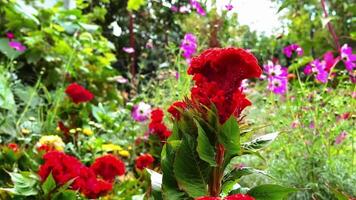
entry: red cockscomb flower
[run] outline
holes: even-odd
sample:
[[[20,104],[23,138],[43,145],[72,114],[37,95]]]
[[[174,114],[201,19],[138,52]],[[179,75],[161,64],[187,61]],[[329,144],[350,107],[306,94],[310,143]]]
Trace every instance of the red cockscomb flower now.
[[[88,198],[92,199],[96,199],[101,196],[106,194],[110,191],[112,190],[112,184],[109,182],[102,180],[96,178],[96,175],[94,171],[90,168],[86,167],[82,167],[78,175],[78,178],[76,178],[72,186],[72,189],[77,190],[78,190],[82,193]]]
[[[17,144],[15,143],[9,143],[7,146],[7,147],[15,152],[18,152],[19,150],[19,148]]]
[[[184,110],[187,106],[188,105],[184,102],[180,101],[177,101],[175,102],[169,107],[167,111],[176,119],[179,120],[180,118],[180,112]]]
[[[162,110],[159,108],[157,108],[151,111],[151,122],[158,123],[162,122],[164,114]]]
[[[79,103],[91,101],[94,97],[94,96],[91,92],[87,90],[82,86],[76,83],[72,83],[66,88],[65,93],[71,98],[74,103],[79,104]]]
[[[200,55],[192,59],[192,61],[188,70],[188,74],[194,75],[193,79],[195,84],[191,91],[191,97],[193,102],[202,104],[209,107],[213,102],[218,110],[220,124],[222,124],[232,115],[238,117],[245,107],[251,104],[245,97],[240,89],[241,83],[243,79],[252,78],[257,78],[261,75],[262,71],[258,65],[256,58],[253,55],[242,49],[234,48],[216,48],[212,49],[209,49],[205,51]]]
[[[161,123],[150,123],[149,126],[149,130],[150,134],[157,135],[160,139],[161,141],[165,140],[171,135],[171,131],[169,131],[167,127],[166,128],[165,124]]]
[[[125,165],[123,161],[112,155],[108,154],[100,157],[96,159],[90,168],[98,175],[106,181],[108,181],[112,182],[115,178],[116,176],[120,176],[125,174]]]
[[[40,167],[39,171],[38,173],[41,178],[42,181],[45,181],[47,177],[51,172],[53,174],[52,175],[57,184],[62,185],[69,181],[70,180],[77,177],[79,173],[81,168],[85,166],[81,164],[79,160],[78,160],[74,157],[64,154],[66,153],[55,151],[51,151],[43,155],[44,162]]]
[[[254,200],[256,199],[246,194],[233,194],[235,195],[231,195],[229,196],[224,198],[224,200]]]
[[[140,156],[136,158],[136,160],[135,164],[136,168],[141,170],[148,167],[150,165],[154,162],[154,158],[151,156],[153,155],[151,155],[147,153],[147,154],[140,155]]]

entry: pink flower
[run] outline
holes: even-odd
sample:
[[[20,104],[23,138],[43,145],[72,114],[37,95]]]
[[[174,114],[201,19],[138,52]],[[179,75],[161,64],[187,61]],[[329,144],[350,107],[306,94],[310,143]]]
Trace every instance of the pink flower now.
[[[339,145],[340,144],[345,140],[347,136],[347,132],[346,131],[342,131],[335,139],[335,145]]]
[[[331,51],[327,51],[329,52],[326,52],[323,56],[325,64],[325,71],[330,72],[331,68],[335,66],[337,64],[338,60],[337,58],[334,58],[333,53]]]
[[[125,47],[121,48],[124,49],[122,50],[129,54],[131,54],[135,52],[134,48],[130,47]]]
[[[14,39],[15,37],[15,35],[11,32],[7,32],[9,33],[6,33],[7,38],[10,40]]]
[[[233,5],[232,4],[228,4],[226,5],[225,6],[226,10],[231,11],[233,9]]]
[[[191,0],[190,3],[193,9],[194,9],[198,12],[197,13],[203,16],[207,15],[206,14],[205,10],[203,8],[197,0]]]
[[[326,66],[326,65],[325,61],[320,62],[319,59],[316,59],[310,63],[304,68],[304,73],[307,75],[311,75],[309,74],[315,73],[316,75],[315,77],[317,81],[322,83],[326,83],[328,79],[328,75],[329,75],[325,68]]]
[[[16,51],[22,52],[26,50],[26,48],[23,44],[22,46],[22,43],[15,41],[11,41],[8,43],[10,47],[14,48]]]
[[[185,57],[187,62],[190,63],[190,60],[192,56],[196,53],[197,49],[197,40],[196,35],[195,37],[192,33],[189,33],[185,34],[184,38],[181,44],[180,48],[183,52],[183,57]]]
[[[290,45],[289,45],[283,48],[283,53],[286,57],[291,58],[294,51],[295,52],[297,53],[297,56],[302,56],[303,54],[303,49],[297,44],[292,44]]]
[[[147,120],[148,119],[151,112],[151,107],[150,105],[143,102],[141,102],[132,107],[131,115],[134,120],[138,122],[142,122]]]
[[[355,54],[352,54],[352,48],[347,46],[349,45],[348,44],[344,44],[341,48],[340,50],[341,58],[343,61],[347,70],[350,72],[352,72],[356,65],[355,66],[356,56]]]

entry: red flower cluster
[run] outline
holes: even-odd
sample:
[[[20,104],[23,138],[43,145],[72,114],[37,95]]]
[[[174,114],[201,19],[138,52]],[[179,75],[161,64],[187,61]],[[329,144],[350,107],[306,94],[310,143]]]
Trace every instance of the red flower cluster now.
[[[19,148],[17,144],[15,143],[9,143],[7,146],[7,147],[15,152],[18,152],[19,150]]]
[[[50,151],[43,156],[44,162],[40,167],[38,174],[44,182],[51,172],[54,179],[58,185],[62,185],[71,180],[75,180],[71,186],[72,190],[78,190],[82,193],[89,198],[96,198],[109,192],[112,188],[112,183],[106,180],[106,178],[111,181],[115,175],[121,175],[125,173],[125,167],[123,162],[113,156],[104,156],[97,159],[91,167],[87,167],[74,157],[73,157],[62,152]],[[97,178],[98,175],[104,178],[102,180]],[[101,171],[98,171],[98,167],[101,167]]]
[[[176,119],[179,120],[180,118],[180,112],[184,110],[187,106],[188,105],[184,102],[180,101],[177,101],[175,102],[169,107],[167,111]]]
[[[147,153],[147,154],[140,155],[140,156],[136,158],[136,160],[135,164],[136,168],[141,170],[148,167],[150,165],[154,162],[154,160],[153,156]]]
[[[254,200],[256,199],[246,194],[233,194],[235,195],[231,195],[224,198],[216,197],[201,197],[194,199],[197,200]]]
[[[251,105],[250,101],[246,99],[240,88],[242,80],[250,78],[258,78],[262,72],[255,57],[251,54],[244,50],[239,48],[213,48],[205,51],[200,55],[192,59],[190,66],[188,70],[188,74],[193,75],[193,80],[195,81],[195,85],[191,91],[191,97],[193,101],[209,107],[214,102],[219,114],[219,119],[222,124],[232,115],[239,116],[239,115],[245,107]]]
[[[91,92],[87,90],[82,86],[76,83],[72,83],[66,88],[65,92],[72,100],[75,104],[79,104],[79,103],[91,101],[94,97],[94,96]]]
[[[170,132],[163,122],[163,118],[164,114],[162,110],[158,108],[157,108],[151,111],[151,121],[149,125],[149,133],[152,134],[157,135],[160,139],[162,141],[166,140],[171,134],[171,130]]]
[[[98,175],[103,179],[106,181],[112,182],[115,178],[116,176],[120,176],[125,174],[125,165],[123,161],[112,155],[104,155],[104,156],[97,158],[91,166],[90,168]]]

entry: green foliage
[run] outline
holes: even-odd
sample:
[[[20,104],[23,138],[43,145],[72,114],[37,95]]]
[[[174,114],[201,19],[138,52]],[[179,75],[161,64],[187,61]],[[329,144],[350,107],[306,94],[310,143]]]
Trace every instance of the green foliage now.
[[[145,0],[129,0],[127,4],[127,9],[130,11],[135,11],[140,10],[138,9],[146,3]]]
[[[235,118],[232,116],[222,125],[220,133],[218,134],[218,138],[219,142],[224,145],[224,148],[226,148],[226,156],[228,160],[232,158],[232,156],[238,155],[240,152],[240,132],[239,128],[238,123]]]
[[[253,188],[249,190],[248,194],[252,196],[257,200],[279,200],[285,198],[289,193],[296,192],[297,190],[293,188],[289,188],[277,185],[268,184],[266,185],[260,185]]]
[[[216,154],[213,146],[211,145],[209,140],[201,126],[200,126],[198,122],[196,122],[197,128],[198,128],[197,147],[197,151],[199,155],[200,159],[204,160],[205,161],[210,164],[211,167],[217,166],[215,159]]]

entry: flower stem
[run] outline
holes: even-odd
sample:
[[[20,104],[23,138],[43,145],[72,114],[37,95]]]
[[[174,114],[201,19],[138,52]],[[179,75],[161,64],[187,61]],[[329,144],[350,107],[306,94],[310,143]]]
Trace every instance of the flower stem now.
[[[216,147],[217,150],[216,159],[217,166],[213,168],[213,170],[208,190],[209,189],[210,196],[217,197],[220,195],[221,187],[221,183],[223,172],[223,167],[224,156],[225,150],[223,145],[221,144],[217,144]]]
[[[338,51],[340,48],[340,46],[338,38],[332,25],[330,22],[327,22],[327,27],[333,38],[333,39],[335,46],[337,49]],[[328,16],[328,15],[325,4],[325,0],[321,0],[321,5],[324,13],[324,17],[327,18]]]

